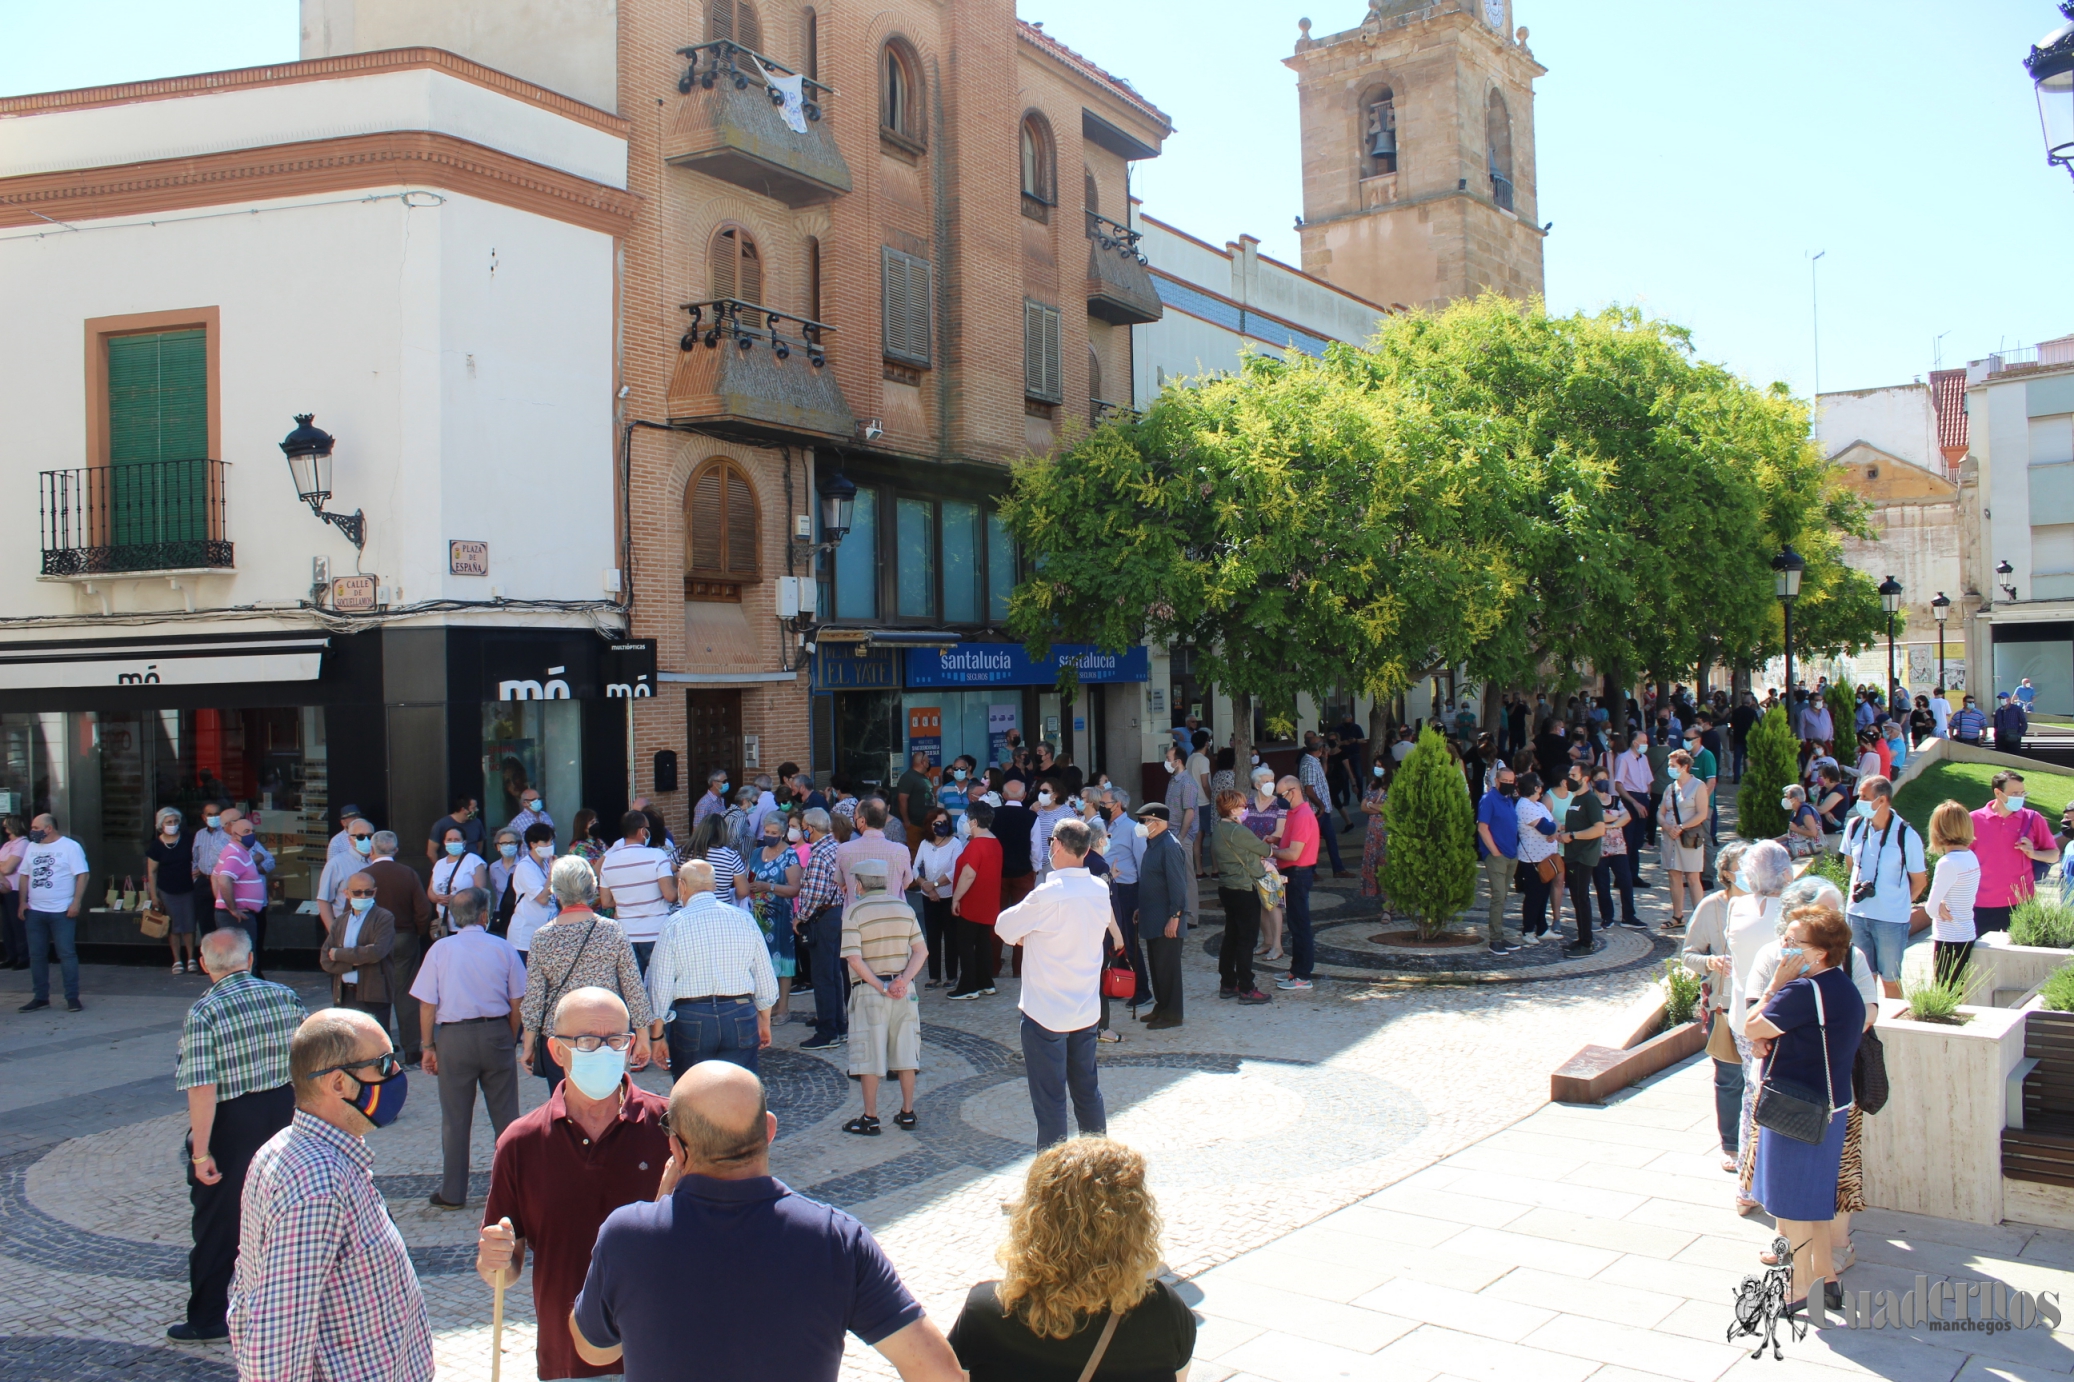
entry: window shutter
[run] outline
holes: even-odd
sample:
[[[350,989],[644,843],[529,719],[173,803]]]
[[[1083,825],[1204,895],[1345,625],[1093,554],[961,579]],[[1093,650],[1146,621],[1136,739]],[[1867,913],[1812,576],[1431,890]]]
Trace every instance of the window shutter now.
[[[1046,397],[1053,402],[1063,401],[1061,315],[1057,308],[1045,308],[1044,353]]]
[[[734,229],[722,231],[715,237],[710,255],[711,282],[712,296],[716,299],[729,299],[738,297],[737,265],[738,253]]]
[[[926,261],[887,247],[882,249],[882,311],[884,351],[889,357],[926,367],[930,361],[931,267]]]
[[[687,513],[690,547],[690,565],[693,572],[703,574],[717,574],[725,571],[725,525],[724,479],[721,467],[711,466],[699,475],[693,486]]]
[[[206,332],[198,329],[146,335],[112,337],[107,340],[110,458],[112,464],[208,458]]]
[[[933,296],[931,265],[923,259],[909,258],[908,335],[916,362],[925,366],[931,361],[931,315]]]
[[[745,0],[741,0],[736,9],[735,36],[738,43],[750,49],[760,51],[762,47],[759,16],[755,8]]]
[[[727,571],[729,575],[754,580],[759,574],[757,558],[757,516],[755,499],[746,475],[731,465],[725,468],[727,496],[726,523]]]
[[[1061,317],[1058,309],[1025,299],[1025,372],[1026,396],[1048,402],[1062,401]]]
[[[740,246],[739,297],[745,301],[759,304],[763,303],[762,271],[758,249],[754,241],[744,233],[738,233],[735,237]]]
[[[733,0],[709,0],[707,8],[707,38],[709,42],[724,40],[734,41],[736,37],[734,20],[735,8]]]

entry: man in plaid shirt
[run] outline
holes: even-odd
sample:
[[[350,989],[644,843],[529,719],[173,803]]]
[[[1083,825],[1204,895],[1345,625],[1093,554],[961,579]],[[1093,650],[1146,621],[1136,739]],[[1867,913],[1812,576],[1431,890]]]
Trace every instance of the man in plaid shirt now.
[[[239,1245],[241,1200],[248,1167],[257,1150],[291,1121],[294,1105],[288,1055],[292,1036],[307,1013],[294,991],[252,976],[252,945],[242,927],[221,927],[202,938],[199,960],[214,984],[187,1014],[179,1049],[175,1083],[187,1094],[190,1120],[188,1177],[194,1244],[190,1257],[190,1293],[186,1320],[169,1328],[166,1335],[175,1342],[220,1342],[228,1338],[227,1298]]]
[[[289,1054],[297,1107],[291,1123],[255,1155],[248,1178],[237,1270],[230,1290],[230,1333],[238,1376],[268,1382],[428,1382],[434,1371],[428,1315],[408,1252],[373,1182],[365,1132],[394,1121],[407,1088],[404,1070],[380,1024],[358,1010],[331,1008],[305,1019],[294,1035]]]
[[[831,1048],[846,1040],[847,1026],[845,964],[839,957],[844,894],[836,857],[839,843],[831,836],[832,821],[827,811],[811,807],[801,818],[811,844],[808,860],[793,910],[796,933],[809,946],[810,964],[809,973],[815,999],[814,1032],[800,1049],[815,1050]]]

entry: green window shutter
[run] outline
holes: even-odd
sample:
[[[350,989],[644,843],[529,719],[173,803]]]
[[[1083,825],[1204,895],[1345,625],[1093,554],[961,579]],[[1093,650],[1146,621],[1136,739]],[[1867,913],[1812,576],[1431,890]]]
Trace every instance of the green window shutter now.
[[[114,337],[107,340],[110,460],[117,465],[168,460],[201,460],[209,456],[206,353],[206,331],[196,330]]]

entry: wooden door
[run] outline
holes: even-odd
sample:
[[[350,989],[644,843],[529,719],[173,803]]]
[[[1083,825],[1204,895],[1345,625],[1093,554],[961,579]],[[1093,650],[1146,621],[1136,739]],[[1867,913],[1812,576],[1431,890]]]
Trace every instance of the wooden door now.
[[[688,780],[683,784],[694,798],[705,792],[709,774],[717,769],[727,772],[731,791],[744,783],[741,748],[741,692],[729,690],[691,690],[687,692]]]

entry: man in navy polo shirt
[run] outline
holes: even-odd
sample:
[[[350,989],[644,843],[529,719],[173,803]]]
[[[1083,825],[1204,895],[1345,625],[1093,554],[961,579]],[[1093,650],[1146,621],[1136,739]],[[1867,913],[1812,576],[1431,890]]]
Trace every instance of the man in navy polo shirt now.
[[[1480,865],[1489,893],[1487,925],[1488,948],[1491,954],[1504,955],[1520,949],[1506,940],[1502,924],[1517,862],[1518,827],[1514,770],[1500,765],[1495,773],[1493,783],[1480,800],[1477,813],[1477,843]]]
[[[854,1333],[892,1363],[905,1382],[963,1382],[965,1375],[946,1339],[906,1288],[870,1233],[851,1215],[796,1194],[769,1174],[768,1147],[777,1127],[756,1074],[729,1062],[702,1062],[677,1079],[669,1102],[670,1155],[656,1200],[615,1209],[600,1228],[586,1279],[569,1318],[577,1357],[596,1368],[623,1361],[628,1382],[700,1377],[773,1377],[799,1382],[837,1382],[846,1333]],[[782,1324],[771,1310],[782,1301]]]

